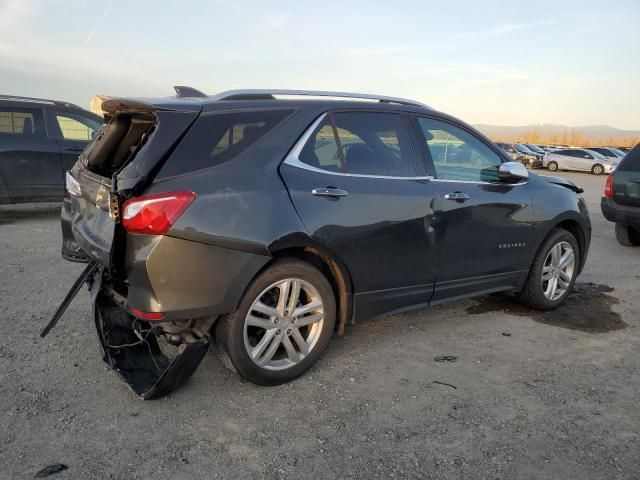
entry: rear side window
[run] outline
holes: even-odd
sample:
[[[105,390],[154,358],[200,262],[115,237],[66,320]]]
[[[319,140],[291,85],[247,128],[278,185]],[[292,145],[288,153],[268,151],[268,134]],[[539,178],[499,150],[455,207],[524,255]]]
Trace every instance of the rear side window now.
[[[44,116],[42,109],[6,107],[0,107],[0,134],[6,134],[27,137],[45,137],[46,135]]]
[[[173,157],[186,161],[167,162],[163,169],[163,176],[170,176],[198,170],[221,164],[230,160],[241,154],[264,136],[279,123],[292,113],[292,109],[291,110],[248,111],[225,113],[201,116],[196,122],[179,145]]]
[[[364,175],[408,177],[415,176],[416,172],[407,134],[401,116],[397,114],[372,112],[343,112],[328,115],[301,151],[300,160],[309,165],[331,171]]]
[[[640,172],[640,146],[637,146],[628,153],[626,155],[620,163],[616,169],[617,171],[632,172]]]

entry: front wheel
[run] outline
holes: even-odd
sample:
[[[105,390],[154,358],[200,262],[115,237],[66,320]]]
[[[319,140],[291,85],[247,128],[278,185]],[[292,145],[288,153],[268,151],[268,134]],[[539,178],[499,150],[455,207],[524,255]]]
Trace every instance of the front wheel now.
[[[574,285],[577,276],[579,265],[579,247],[574,235],[564,229],[555,229],[543,243],[535,257],[530,269],[525,285],[519,295],[520,300],[529,307],[541,310],[549,310],[554,309],[561,305],[566,299]]]
[[[308,370],[318,359],[328,344],[334,330],[336,311],[333,291],[325,276],[317,269],[308,263],[295,259],[284,259],[276,262],[259,275],[247,290],[236,312],[222,317],[217,322],[215,331],[218,350],[223,363],[249,381],[261,385],[275,385],[285,383],[298,377]]]
[[[595,164],[592,168],[591,170],[592,174],[597,175],[602,175],[604,172],[604,168],[603,166],[599,164]]]

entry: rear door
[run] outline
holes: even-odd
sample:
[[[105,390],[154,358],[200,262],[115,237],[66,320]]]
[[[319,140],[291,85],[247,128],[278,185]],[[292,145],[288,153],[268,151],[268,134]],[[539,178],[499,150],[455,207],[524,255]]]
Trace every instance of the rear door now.
[[[335,112],[324,115],[309,129],[282,165],[280,170],[301,219],[311,237],[344,263],[351,274],[356,298],[356,318],[368,317],[419,304],[427,304],[432,294],[436,262],[432,224],[433,189],[422,164],[415,162],[404,117],[400,113],[360,111]]]
[[[0,106],[0,179],[12,201],[27,201],[58,200],[62,198],[64,193],[63,184],[63,175],[58,152],[58,146],[45,120],[45,113],[43,107],[22,107]]]
[[[70,170],[75,163],[79,155],[102,127],[103,123],[99,117],[81,113],[73,110],[56,108],[50,110],[51,123],[55,132],[59,147],[62,169],[66,171]]]
[[[437,274],[433,302],[508,288],[516,285],[528,268],[527,259],[533,246],[529,242],[533,226],[533,213],[526,180],[517,184],[506,184],[498,178],[498,170],[503,158],[484,140],[462,126],[435,118],[415,116],[416,128],[421,138],[420,148],[428,170],[436,177],[432,182],[435,198],[433,228],[435,232]]]

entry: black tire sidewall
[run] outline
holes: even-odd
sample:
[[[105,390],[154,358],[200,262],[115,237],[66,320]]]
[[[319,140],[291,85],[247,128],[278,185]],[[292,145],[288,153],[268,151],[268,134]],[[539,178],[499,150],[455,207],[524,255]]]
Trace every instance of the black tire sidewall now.
[[[250,286],[245,293],[236,312],[221,320],[227,325],[220,325],[216,333],[221,332],[221,338],[217,338],[218,342],[223,342],[230,359],[238,373],[247,380],[262,385],[275,385],[288,382],[298,377],[308,370],[318,359],[326,348],[334,331],[336,316],[335,296],[329,283],[323,274],[317,269],[308,263],[295,259],[283,259],[274,263],[259,275]],[[309,355],[295,366],[279,371],[267,370],[255,364],[246,350],[244,343],[244,321],[250,307],[259,294],[270,285],[285,278],[299,278],[308,282],[316,288],[322,299],[324,310],[324,321],[322,330],[317,343]]]
[[[564,302],[572,290],[576,280],[578,272],[580,259],[580,251],[578,243],[573,234],[565,230],[555,230],[545,241],[536,257],[532,266],[533,272],[532,281],[534,282],[535,298],[536,303],[544,310],[556,308]],[[566,241],[573,247],[575,258],[575,262],[573,275],[569,286],[564,294],[558,299],[554,301],[549,300],[544,294],[542,287],[542,271],[545,260],[552,247],[562,241]]]

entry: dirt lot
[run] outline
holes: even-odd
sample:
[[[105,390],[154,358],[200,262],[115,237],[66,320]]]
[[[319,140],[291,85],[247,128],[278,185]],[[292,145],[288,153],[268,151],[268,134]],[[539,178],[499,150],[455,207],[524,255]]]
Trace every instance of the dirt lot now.
[[[534,314],[498,297],[486,297],[405,315],[380,318],[349,327],[344,337],[336,337],[321,361],[308,375],[288,385],[268,388],[245,383],[224,368],[212,350],[190,382],[166,399],[146,403],[136,398],[99,358],[87,291],[80,294],[59,326],[44,341],[37,336],[82,268],[59,257],[60,233],[56,209],[51,207],[0,207],[0,440],[0,478],[31,478],[44,466],[60,462],[70,467],[51,479],[210,478],[515,478],[602,479],[640,477],[640,410],[636,404],[640,389],[640,294],[640,249],[624,248],[615,241],[612,225],[603,219],[598,205],[605,177],[563,173],[585,187],[594,229],[591,252],[577,290],[566,307],[551,315]],[[457,356],[455,362],[434,362],[436,356]]]

